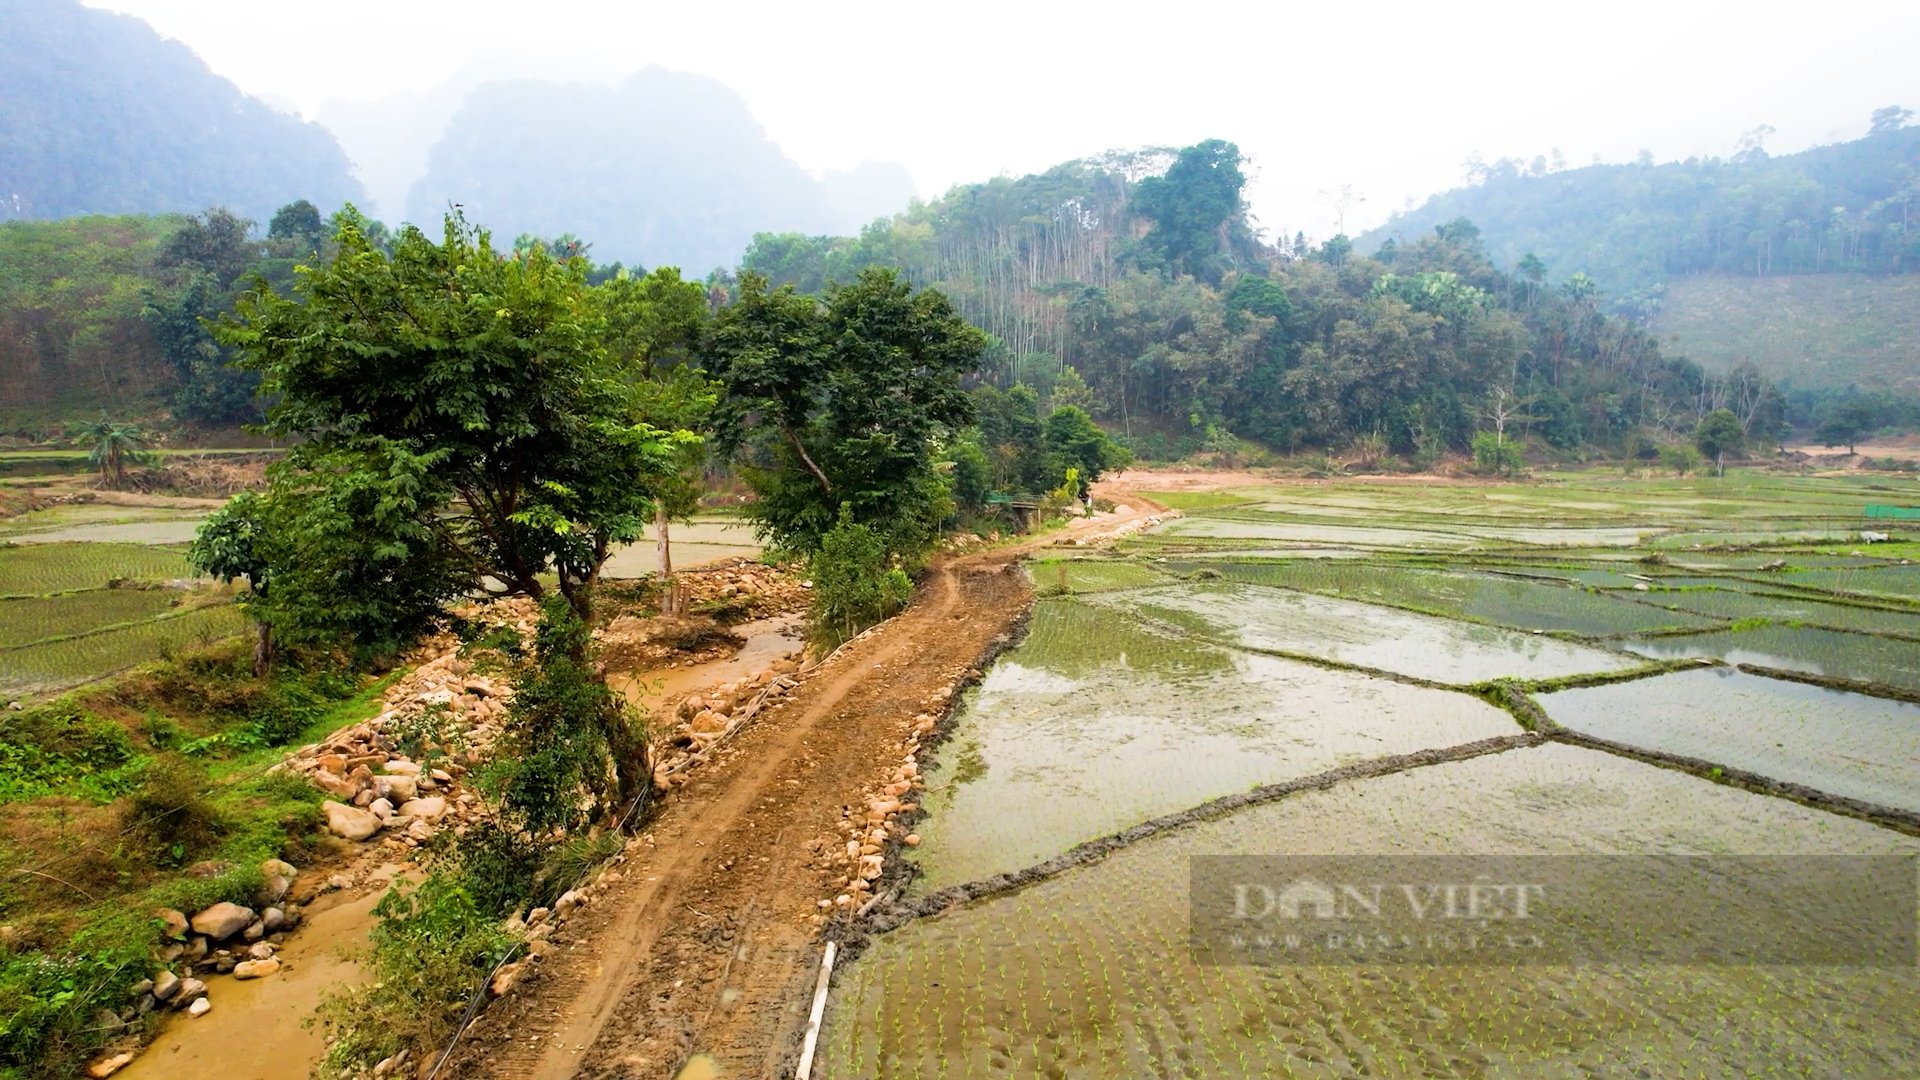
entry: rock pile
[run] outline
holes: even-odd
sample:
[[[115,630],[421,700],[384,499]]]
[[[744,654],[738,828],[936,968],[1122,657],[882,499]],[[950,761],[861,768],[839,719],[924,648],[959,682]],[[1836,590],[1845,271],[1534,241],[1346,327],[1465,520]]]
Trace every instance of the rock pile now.
[[[806,610],[811,600],[811,583],[787,568],[768,566],[752,558],[742,557],[715,562],[677,573],[675,579],[691,610],[697,611],[702,608],[724,608],[730,614],[747,620]]]
[[[152,914],[159,925],[158,972],[138,985],[135,1002],[118,1019],[130,1024],[158,1009],[167,1008],[199,1017],[211,1009],[207,979],[227,973],[238,979],[266,978],[278,972],[282,966],[275,954],[302,919],[290,896],[299,870],[280,859],[269,859],[259,867],[263,881],[250,906],[222,901],[190,915],[174,909],[156,909]],[[89,1076],[109,1076],[132,1059],[130,1054],[104,1058],[89,1069]]]
[[[844,810],[840,828],[841,847],[829,847],[823,853],[830,868],[846,875],[837,896],[819,899],[816,923],[833,913],[863,911],[874,898],[875,883],[885,874],[890,841],[916,847],[921,840],[908,824],[920,809],[912,793],[924,787],[918,760],[923,741],[932,735],[957,688],[951,683],[934,691],[922,703],[926,711],[915,715],[902,743],[904,755],[890,770],[883,782],[864,793],[863,801]]]
[[[708,759],[709,751],[773,704],[786,697],[798,684],[801,673],[811,669],[791,658],[779,660],[756,674],[681,698],[670,714],[677,722],[663,745],[654,747],[655,782],[663,788],[671,788],[674,776]]]
[[[326,741],[304,747],[284,764],[334,797],[323,805],[329,831],[350,841],[367,842],[384,833],[386,842],[396,847],[419,847],[447,825],[457,825],[484,812],[477,796],[459,789],[459,779],[482,760],[503,729],[513,688],[504,681],[476,672],[471,662],[459,655],[458,643],[442,642],[443,649],[423,662],[387,691],[380,715],[334,733]],[[538,613],[529,600],[507,600],[488,605],[487,615],[524,635],[531,635]]]

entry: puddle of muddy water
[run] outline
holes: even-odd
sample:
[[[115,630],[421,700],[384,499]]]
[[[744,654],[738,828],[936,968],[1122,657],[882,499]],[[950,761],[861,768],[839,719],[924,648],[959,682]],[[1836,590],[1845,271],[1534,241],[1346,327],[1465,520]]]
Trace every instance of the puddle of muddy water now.
[[[1745,630],[1716,632],[1624,642],[1624,648],[1655,658],[1716,657],[1731,663],[1744,663],[1884,685],[1910,691],[1920,691],[1920,642],[1802,627],[1768,626]]]
[[[1920,706],[1720,669],[1681,672],[1632,682],[1543,694],[1538,699],[1552,719],[1568,728],[1626,744],[1707,760],[1831,793],[1893,807],[1920,810]]]
[[[658,669],[648,672],[609,675],[609,685],[643,708],[674,701],[687,694],[757,673],[778,660],[796,655],[804,646],[805,616],[796,613],[743,623],[732,627],[731,631],[745,640],[743,646],[732,657],[687,667]]]
[[[383,893],[377,890],[310,915],[278,954],[283,970],[268,978],[244,981],[223,977],[208,980],[212,1011],[197,1019],[177,1014],[156,1040],[117,1077],[135,1080],[306,1080],[326,1051],[323,1030],[307,1024],[326,992],[363,981],[367,973],[345,953],[365,947],[376,920],[371,913]]]
[[[1140,626],[1124,631],[1114,613],[1062,600],[1037,605],[1027,640],[988,672],[929,776],[921,843],[915,854],[928,889],[1017,870],[1100,836],[1231,793],[1364,760],[1518,733],[1510,716],[1472,697],[1156,635]]]
[[[1870,825],[1594,751],[1552,744],[1353,783],[1255,808],[1147,841],[1051,880],[915,922],[883,937],[837,977],[817,1073],[826,1077],[1019,1076],[1078,1077],[1157,1076],[1920,1076],[1920,977],[1911,966],[1878,968],[1607,964],[1311,964],[1255,966],[1196,963],[1190,936],[1191,859],[1198,855],[1350,852],[1530,854],[1626,859],[1638,879],[1678,890],[1698,881],[1703,859],[1730,914],[1754,910],[1763,862],[1796,852],[1911,858],[1920,842]]]
[[[1628,668],[1636,662],[1630,657],[1545,636],[1433,617],[1369,604],[1273,588],[1217,582],[1091,596],[1087,601],[1149,618],[1163,620],[1212,639],[1255,649],[1270,649],[1456,684],[1468,684],[1498,677],[1542,678]]]

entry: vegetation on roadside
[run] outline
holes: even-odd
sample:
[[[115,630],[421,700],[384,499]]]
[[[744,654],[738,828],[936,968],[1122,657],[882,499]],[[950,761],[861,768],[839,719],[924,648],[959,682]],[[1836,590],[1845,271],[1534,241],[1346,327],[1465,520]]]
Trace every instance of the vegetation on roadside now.
[[[105,684],[11,714],[0,730],[0,924],[7,927],[4,956],[0,956],[0,1077],[51,1078],[76,1075],[96,1049],[156,1021],[130,1007],[133,984],[154,974],[155,908],[197,911],[222,900],[248,904],[263,883],[259,864],[272,857],[306,865],[317,848],[320,793],[300,779],[266,771],[289,747],[371,712],[381,684],[363,685],[326,661],[283,665],[268,679],[255,678],[246,651],[228,643],[161,662]]]

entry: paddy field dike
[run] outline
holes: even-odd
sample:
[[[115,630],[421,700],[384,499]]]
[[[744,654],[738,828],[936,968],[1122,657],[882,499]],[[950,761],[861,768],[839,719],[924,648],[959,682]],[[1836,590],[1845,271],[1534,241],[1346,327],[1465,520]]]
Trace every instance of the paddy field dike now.
[[[1518,484],[1251,481],[1240,487],[1139,492],[1185,515],[1106,550],[1031,562],[1036,601],[1023,639],[983,674],[927,769],[910,875],[874,905],[834,978],[815,1074],[837,1077],[1000,1076],[1920,1076],[1920,984],[1911,950],[1920,814],[1920,544],[1863,518],[1867,504],[1920,505],[1920,485],[1855,478],[1736,473],[1720,479],[1652,480],[1576,472]],[[1365,855],[1388,867],[1431,858],[1564,868],[1603,901],[1587,914],[1577,955],[1332,949],[1223,957],[1196,917],[1197,868],[1228,854],[1252,859]],[[1702,925],[1771,927],[1830,917],[1844,939],[1891,906],[1894,930],[1845,955],[1693,933]],[[1694,902],[1638,908],[1620,897],[1685,895]]]

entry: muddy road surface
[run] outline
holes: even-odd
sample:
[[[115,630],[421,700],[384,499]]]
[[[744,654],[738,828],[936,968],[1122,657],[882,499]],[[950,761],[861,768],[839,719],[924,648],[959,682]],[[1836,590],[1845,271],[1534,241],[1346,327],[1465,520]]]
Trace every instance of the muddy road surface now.
[[[897,764],[907,732],[942,690],[959,686],[1004,639],[1032,598],[1018,560],[1033,546],[1090,539],[1130,527],[1162,509],[1130,495],[1121,508],[1030,545],[939,560],[904,613],[843,649],[805,680],[788,700],[747,727],[671,796],[619,865],[602,895],[555,936],[556,948],[470,1030],[440,1075],[500,1080],[671,1077],[696,1054],[711,1058],[723,1077],[752,1078],[787,1075],[794,1064],[823,947],[819,902],[840,892],[844,874],[821,857],[839,838],[842,813]]]

